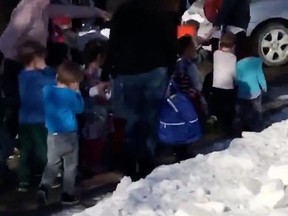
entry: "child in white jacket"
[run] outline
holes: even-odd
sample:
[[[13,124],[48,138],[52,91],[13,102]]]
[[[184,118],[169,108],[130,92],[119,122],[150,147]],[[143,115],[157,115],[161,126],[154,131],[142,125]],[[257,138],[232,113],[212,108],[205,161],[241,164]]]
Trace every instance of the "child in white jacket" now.
[[[235,107],[236,99],[234,82],[236,74],[236,67],[237,59],[234,53],[234,46],[235,36],[232,32],[228,32],[222,35],[219,47],[219,50],[215,51],[213,58],[214,59],[213,66],[213,77],[212,100],[212,115],[216,116],[220,124],[226,132],[230,133],[231,131],[235,114]]]

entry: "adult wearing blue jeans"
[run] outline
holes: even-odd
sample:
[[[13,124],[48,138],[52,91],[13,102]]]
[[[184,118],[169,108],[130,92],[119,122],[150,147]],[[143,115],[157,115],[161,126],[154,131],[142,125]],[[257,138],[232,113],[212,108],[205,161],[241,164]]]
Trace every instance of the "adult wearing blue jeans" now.
[[[132,177],[135,180],[144,177],[151,172],[154,167],[154,162],[155,150],[157,142],[157,114],[160,102],[163,99],[168,77],[167,75],[173,72],[175,63],[177,58],[177,29],[179,2],[172,0],[131,0],[120,6],[113,16],[109,41],[107,57],[102,73],[101,81],[108,81],[110,77],[114,78],[114,89],[113,94],[115,105],[115,114],[127,119],[124,157],[126,161],[125,174]]]

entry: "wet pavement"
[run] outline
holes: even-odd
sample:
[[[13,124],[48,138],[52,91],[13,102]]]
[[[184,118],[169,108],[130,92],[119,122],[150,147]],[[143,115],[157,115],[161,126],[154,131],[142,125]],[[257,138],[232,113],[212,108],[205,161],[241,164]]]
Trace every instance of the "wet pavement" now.
[[[60,193],[60,188],[53,190],[49,196],[50,203],[45,207],[38,208],[35,197],[36,188],[27,193],[20,193],[15,190],[15,188],[12,188],[3,193],[0,193],[0,216],[56,216],[70,216],[74,214],[82,211],[87,208],[94,206],[97,202],[110,194],[115,189],[117,184],[123,176],[117,173],[106,173],[96,176],[89,180],[83,182],[77,187],[76,192],[80,200],[79,204],[75,206],[70,206],[64,207],[58,202]]]
[[[79,204],[74,206],[63,206],[59,203],[55,203],[51,204],[46,207],[41,207],[41,209],[36,208],[32,210],[21,211],[11,212],[0,212],[0,215],[7,216],[71,216],[76,213],[82,212],[83,211],[87,208],[94,206],[98,201],[103,199],[104,197],[109,196],[111,192],[115,189],[116,185],[117,184],[110,184],[112,185],[107,185],[104,187],[99,188],[96,190],[90,191],[87,195],[87,193],[81,195]]]

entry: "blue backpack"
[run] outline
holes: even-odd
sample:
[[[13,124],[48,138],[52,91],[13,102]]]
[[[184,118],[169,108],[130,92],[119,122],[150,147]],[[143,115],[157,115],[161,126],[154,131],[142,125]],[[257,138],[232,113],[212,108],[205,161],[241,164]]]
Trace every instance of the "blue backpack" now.
[[[181,93],[176,89],[176,93],[170,96],[163,101],[160,108],[158,134],[160,142],[166,145],[176,145],[191,144],[196,141],[197,141],[202,137],[202,133],[200,123],[196,112],[191,102],[185,95]]]

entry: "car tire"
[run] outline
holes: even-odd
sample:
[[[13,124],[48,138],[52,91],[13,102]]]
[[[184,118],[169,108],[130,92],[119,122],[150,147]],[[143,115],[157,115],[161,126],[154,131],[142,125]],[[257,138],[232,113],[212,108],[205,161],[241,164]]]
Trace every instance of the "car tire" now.
[[[277,23],[273,22],[274,23],[269,23],[260,29],[255,35],[255,36],[254,40],[258,42],[258,51],[264,62],[267,66],[279,66],[288,63],[288,28],[287,28],[283,25],[281,23]]]

